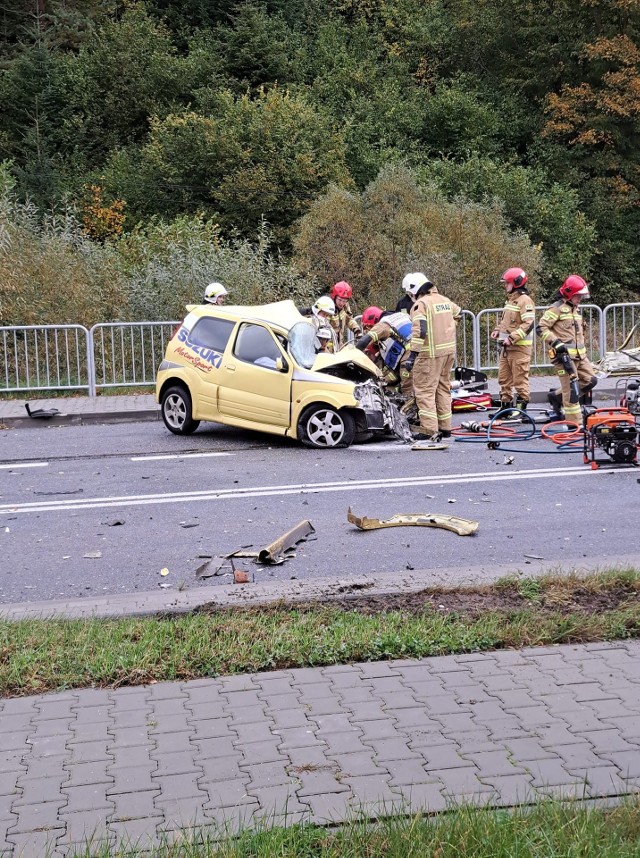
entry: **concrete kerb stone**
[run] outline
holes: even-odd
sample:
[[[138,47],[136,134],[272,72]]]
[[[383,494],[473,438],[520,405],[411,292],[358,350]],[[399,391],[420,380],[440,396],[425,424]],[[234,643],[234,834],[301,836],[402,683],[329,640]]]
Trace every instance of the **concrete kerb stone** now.
[[[561,567],[555,562],[521,560],[520,564],[470,567],[462,579],[458,568],[438,570],[438,581],[434,581],[433,570],[425,569],[372,574],[354,579],[317,578],[313,580],[273,581],[242,587],[231,585],[205,586],[173,593],[151,591],[101,597],[4,604],[0,605],[0,619],[14,621],[29,619],[85,619],[135,616],[174,615],[191,612],[209,604],[219,607],[255,607],[284,601],[292,603],[339,598],[357,597],[363,589],[368,596],[402,594],[417,592],[443,581],[455,581],[459,585],[472,585],[479,580],[497,580],[505,577],[522,576],[531,577],[546,574],[570,574],[583,575],[604,570],[602,561],[583,558],[575,561],[566,560]],[[640,568],[640,554],[626,554],[608,557],[606,569]],[[518,685],[512,678],[496,675],[496,688],[517,689]],[[454,667],[447,669],[461,672],[472,666],[453,663]],[[504,665],[510,654],[500,653],[499,664]],[[386,662],[382,669],[387,672],[390,668]],[[510,657],[519,658],[514,651]]]
[[[9,428],[35,428],[39,426],[82,425],[136,421],[160,420],[161,416],[159,407],[153,394],[137,394],[125,396],[115,394],[92,397],[82,396],[18,399],[0,401],[0,425]],[[532,376],[530,400],[532,405],[546,404],[548,390],[558,387],[557,377],[551,376]],[[616,378],[601,380],[593,395],[596,402],[611,400],[615,393]],[[57,408],[61,413],[49,419],[35,419],[27,416],[25,408],[26,401],[33,407],[48,409]],[[489,379],[489,390],[492,395],[497,395],[498,388],[496,379]]]

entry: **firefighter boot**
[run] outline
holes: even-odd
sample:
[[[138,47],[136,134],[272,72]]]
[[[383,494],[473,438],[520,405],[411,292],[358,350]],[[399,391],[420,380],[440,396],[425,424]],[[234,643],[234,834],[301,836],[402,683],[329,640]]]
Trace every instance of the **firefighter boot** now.
[[[511,420],[515,419],[520,418],[521,415],[519,411],[512,407],[513,405],[513,400],[509,399],[502,399],[500,405],[500,410],[504,410],[500,417],[501,420]]]
[[[522,413],[527,411],[528,401],[523,399],[518,398],[516,402],[516,408],[520,413],[519,415],[521,420],[524,422],[523,414]]]
[[[552,408],[552,412],[549,415],[549,422],[560,421],[565,421],[565,416],[562,401],[562,397],[560,391],[551,389],[547,396],[548,401]]]

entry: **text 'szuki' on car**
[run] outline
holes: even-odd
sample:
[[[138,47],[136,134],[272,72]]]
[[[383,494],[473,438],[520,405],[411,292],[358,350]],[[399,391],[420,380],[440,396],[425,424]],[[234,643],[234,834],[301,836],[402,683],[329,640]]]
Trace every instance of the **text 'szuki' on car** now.
[[[410,437],[406,420],[384,394],[378,369],[363,353],[348,345],[335,354],[315,352],[315,328],[299,312],[291,300],[258,306],[189,306],[187,316],[170,341],[157,375],[156,393],[165,425],[174,434],[188,434],[196,430],[201,421],[208,421],[295,438],[307,446],[319,448],[345,447],[358,440],[394,432],[401,437]]]

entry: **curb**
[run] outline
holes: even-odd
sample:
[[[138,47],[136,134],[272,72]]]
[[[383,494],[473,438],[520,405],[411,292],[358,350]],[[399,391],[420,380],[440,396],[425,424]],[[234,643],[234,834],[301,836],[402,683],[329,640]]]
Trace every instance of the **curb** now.
[[[335,598],[413,593],[429,588],[476,586],[480,578],[486,584],[507,577],[538,577],[544,574],[582,575],[607,569],[640,568],[640,555],[628,554],[609,557],[604,567],[602,559],[592,561],[588,559],[557,561],[526,559],[507,565],[490,565],[471,567],[461,574],[460,568],[428,569],[366,574],[349,577],[340,576],[303,580],[276,581],[245,585],[224,584],[199,587],[182,591],[149,591],[62,600],[0,604],[0,621],[18,621],[28,619],[98,619],[184,614],[197,610],[208,604],[223,608],[249,608],[283,602],[289,604]]]
[[[161,420],[160,407],[121,411],[100,411],[81,413],[60,414],[48,419],[30,418],[26,416],[0,416],[0,428],[34,428],[38,426],[85,425],[106,424],[126,422],[132,422],[157,421]],[[594,401],[609,401],[615,398],[615,388],[601,387],[594,392]],[[531,391],[530,403],[533,405],[548,404],[547,396],[548,390],[540,391]],[[557,385],[554,377],[549,376],[549,389],[554,389]],[[468,414],[474,412],[464,412]]]
[[[18,428],[35,428],[45,426],[51,427],[65,425],[88,425],[130,422],[138,422],[157,421],[161,420],[160,410],[157,408],[153,410],[148,409],[132,411],[94,412],[71,414],[62,413],[50,418],[34,418],[18,416],[0,417],[0,428],[4,427],[13,429]]]

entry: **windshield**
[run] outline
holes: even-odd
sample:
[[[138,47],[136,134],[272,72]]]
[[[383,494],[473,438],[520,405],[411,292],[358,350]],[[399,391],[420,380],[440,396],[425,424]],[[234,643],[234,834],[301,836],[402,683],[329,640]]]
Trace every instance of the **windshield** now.
[[[311,323],[304,321],[300,321],[291,328],[289,334],[289,351],[297,363],[304,368],[311,369],[314,363],[316,355],[315,344],[316,331]]]

